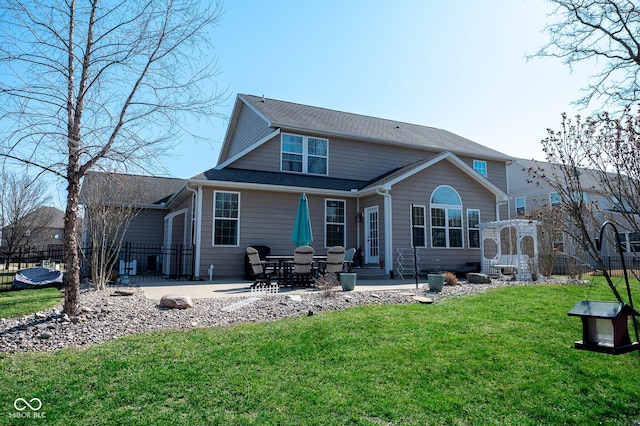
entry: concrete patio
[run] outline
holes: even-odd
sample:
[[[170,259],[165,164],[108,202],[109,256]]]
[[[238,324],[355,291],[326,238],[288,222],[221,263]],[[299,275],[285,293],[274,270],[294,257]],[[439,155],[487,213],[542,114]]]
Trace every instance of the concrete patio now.
[[[233,280],[221,280],[208,281],[165,281],[132,283],[132,285],[140,288],[148,299],[159,300],[164,295],[172,293],[181,293],[188,294],[193,299],[229,297],[244,297],[261,294],[252,292],[250,288],[253,281]],[[357,281],[354,291],[416,290],[415,279],[363,279]],[[279,287],[279,294],[301,294],[320,291],[318,288],[299,288]],[[427,280],[420,279],[418,285],[421,290]]]

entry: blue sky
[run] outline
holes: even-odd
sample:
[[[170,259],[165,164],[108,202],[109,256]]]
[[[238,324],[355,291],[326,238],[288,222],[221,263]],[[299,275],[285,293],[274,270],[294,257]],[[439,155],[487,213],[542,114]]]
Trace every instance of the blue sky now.
[[[442,128],[512,156],[543,159],[540,142],[547,134],[546,128],[559,128],[563,111],[572,116],[580,111],[569,103],[578,98],[588,79],[588,70],[570,70],[558,60],[549,58],[526,60],[525,55],[535,52],[546,40],[543,28],[552,5],[542,0],[397,0],[392,2],[352,0],[298,1],[273,0],[264,2],[249,0],[228,0],[219,26],[211,32],[221,74],[217,78],[219,86],[229,88],[230,98],[219,112],[229,117],[237,93],[245,93],[355,113]],[[186,137],[165,162],[170,176],[190,177],[215,165],[229,121],[215,118],[211,123],[194,124],[198,133],[210,139],[210,143],[193,143],[193,137]]]

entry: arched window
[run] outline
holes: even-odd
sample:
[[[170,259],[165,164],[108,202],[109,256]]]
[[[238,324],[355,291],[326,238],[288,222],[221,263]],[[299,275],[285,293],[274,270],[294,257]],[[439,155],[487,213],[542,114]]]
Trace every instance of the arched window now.
[[[433,191],[430,201],[431,221],[431,243],[433,248],[463,248],[463,227],[462,204],[461,199],[456,191],[452,187],[446,186],[440,186]]]

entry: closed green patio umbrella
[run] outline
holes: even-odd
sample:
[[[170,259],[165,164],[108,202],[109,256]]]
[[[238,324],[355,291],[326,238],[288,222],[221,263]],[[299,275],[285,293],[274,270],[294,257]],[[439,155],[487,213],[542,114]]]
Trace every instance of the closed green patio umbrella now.
[[[306,246],[310,244],[313,240],[310,216],[309,213],[308,200],[306,194],[302,193],[300,197],[294,226],[291,239],[295,243],[297,247]]]

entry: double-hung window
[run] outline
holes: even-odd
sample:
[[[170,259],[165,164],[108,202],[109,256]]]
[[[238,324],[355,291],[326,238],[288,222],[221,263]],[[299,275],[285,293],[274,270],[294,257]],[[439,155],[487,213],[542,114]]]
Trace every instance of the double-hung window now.
[[[345,215],[346,204],[344,200],[326,199],[325,202],[325,243],[326,247],[341,246],[345,246],[346,226],[346,213]]]
[[[463,229],[462,202],[457,192],[452,188],[448,186],[440,186],[432,194],[430,202],[431,216],[431,237],[432,247],[437,248],[463,248]]]
[[[468,240],[469,248],[480,248],[480,209],[467,209],[467,218]]]
[[[560,194],[557,192],[551,192],[549,198],[550,196],[550,205],[553,207],[560,207],[562,203],[562,200]]]
[[[214,211],[213,242],[213,246],[239,246],[239,233],[240,203],[240,194],[235,192],[229,192],[215,191],[214,196]]]
[[[326,139],[283,133],[281,137],[281,170],[286,171],[310,174],[324,175],[328,175],[328,140]]]
[[[425,206],[414,205],[412,208],[412,215],[411,219],[412,229],[412,236],[411,247],[426,247],[426,210]]]

